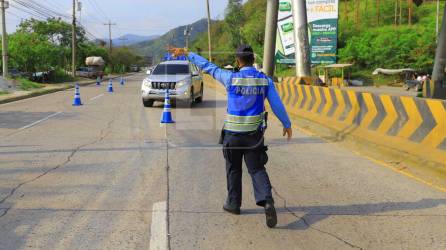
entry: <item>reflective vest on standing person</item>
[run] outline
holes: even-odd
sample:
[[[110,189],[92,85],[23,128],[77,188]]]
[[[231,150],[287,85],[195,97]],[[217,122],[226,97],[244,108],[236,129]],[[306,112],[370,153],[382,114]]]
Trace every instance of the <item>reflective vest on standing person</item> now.
[[[228,100],[227,116],[225,121],[224,130],[239,133],[252,132],[258,130],[264,121],[265,111],[264,103],[267,95],[269,79],[262,73],[258,71],[253,67],[244,67],[238,72],[233,74],[231,85],[227,86]]]

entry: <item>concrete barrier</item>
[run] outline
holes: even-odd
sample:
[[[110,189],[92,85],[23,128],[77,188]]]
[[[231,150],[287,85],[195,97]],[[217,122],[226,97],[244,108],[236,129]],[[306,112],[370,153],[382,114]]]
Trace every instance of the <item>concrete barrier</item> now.
[[[374,94],[357,92],[358,91],[296,84],[298,83],[290,78],[275,85],[289,113],[299,116],[326,126],[337,131],[341,134],[347,134],[360,137],[376,144],[381,145],[420,157],[429,161],[446,164],[446,102],[439,100]]]

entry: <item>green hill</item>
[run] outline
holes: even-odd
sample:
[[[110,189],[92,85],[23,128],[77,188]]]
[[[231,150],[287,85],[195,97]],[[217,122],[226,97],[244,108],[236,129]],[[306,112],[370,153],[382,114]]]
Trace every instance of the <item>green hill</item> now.
[[[389,68],[402,68],[409,67],[426,72],[431,72],[436,45],[435,25],[436,21],[436,1],[427,1],[419,7],[413,5],[412,25],[408,25],[408,1],[384,0],[379,1],[379,9],[376,1],[368,0],[349,0],[340,2],[339,39],[339,48],[338,61],[343,62],[351,62],[355,64],[354,72],[370,72],[376,67]],[[263,54],[263,46],[266,6],[266,0],[249,0],[243,7],[244,18],[239,24],[242,34],[242,42],[251,44],[255,50],[259,63]],[[231,34],[228,30],[234,28],[229,26],[227,20],[215,22],[212,30],[213,44],[213,49],[216,55],[214,60],[221,65],[233,62],[233,52],[235,48],[228,43],[231,39]],[[199,49],[207,48],[207,37],[205,32],[199,36],[195,41],[192,48]],[[402,2],[401,11],[401,26],[399,15],[399,6],[397,6],[397,22],[395,26],[395,2]],[[441,2],[441,13],[443,13],[444,1]],[[279,67],[280,71],[285,67]]]
[[[144,42],[139,43],[132,46],[139,54],[146,56],[154,56],[155,60],[159,59],[165,52],[165,47],[169,44],[176,47],[184,47],[186,43],[186,39],[184,35],[186,25],[175,28],[169,31],[160,37],[156,39]],[[190,41],[193,41],[200,34],[207,31],[207,19],[202,19],[190,25],[192,28],[191,34]]]
[[[264,37],[265,29],[266,7],[266,0],[248,0],[243,6],[242,10],[244,17],[238,24],[242,34],[243,42],[251,44],[257,55],[257,58],[260,63],[263,53]],[[231,45],[230,41],[232,40],[229,30],[234,29],[233,25],[229,24],[226,19],[222,21],[217,21],[213,24],[211,32],[212,34],[212,45],[214,61],[221,65],[234,63],[234,53],[235,47]],[[191,48],[200,51],[200,50],[207,51],[208,43],[207,32],[199,35]],[[203,53],[203,55],[207,55],[207,53]]]

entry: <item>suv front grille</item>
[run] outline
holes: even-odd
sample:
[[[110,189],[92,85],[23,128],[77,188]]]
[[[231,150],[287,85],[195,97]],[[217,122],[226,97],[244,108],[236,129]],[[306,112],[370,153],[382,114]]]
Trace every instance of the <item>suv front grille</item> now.
[[[174,82],[152,82],[152,88],[155,89],[171,89],[171,90],[175,89],[175,87],[176,83]]]

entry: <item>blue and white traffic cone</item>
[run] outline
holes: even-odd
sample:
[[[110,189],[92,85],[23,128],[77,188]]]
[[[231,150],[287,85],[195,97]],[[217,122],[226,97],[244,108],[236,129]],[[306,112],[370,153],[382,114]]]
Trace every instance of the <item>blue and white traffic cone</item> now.
[[[73,103],[72,105],[75,106],[81,106],[82,104],[81,100],[80,95],[79,85],[77,83],[75,86],[75,93]]]
[[[101,84],[101,78],[98,76],[96,80],[96,86],[100,86]]]
[[[120,82],[121,85],[124,85],[125,83],[125,81],[123,77],[121,77]]]
[[[170,100],[169,92],[170,91],[166,90],[165,95],[165,99],[164,108],[161,119],[161,124],[174,123],[176,122],[172,119]]]
[[[115,92],[113,90],[113,82],[111,78],[109,81],[108,90],[109,93]]]

